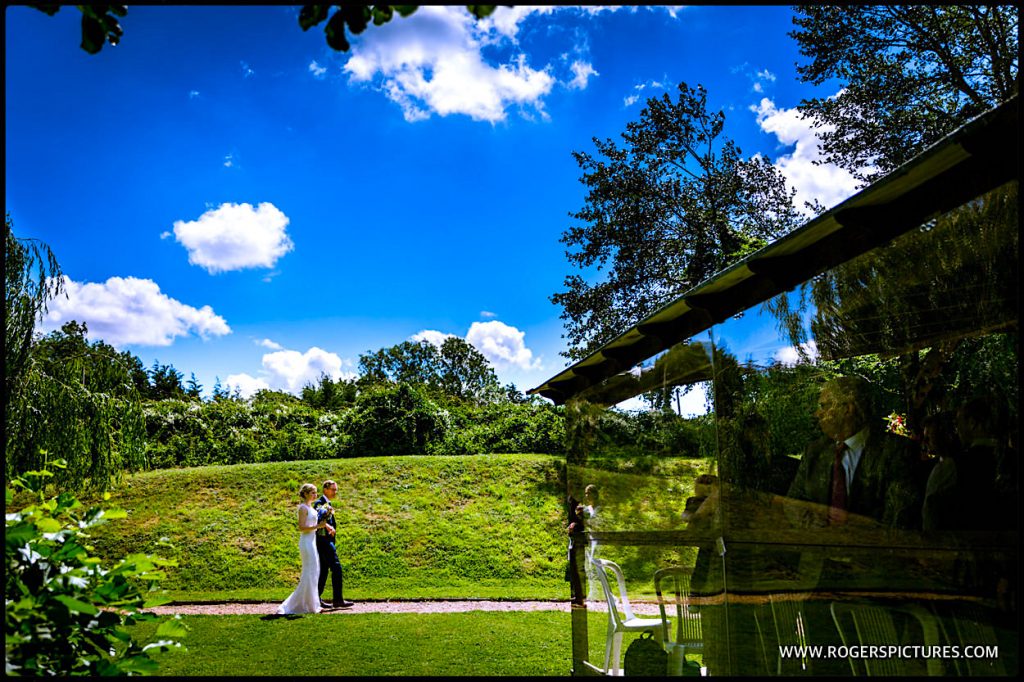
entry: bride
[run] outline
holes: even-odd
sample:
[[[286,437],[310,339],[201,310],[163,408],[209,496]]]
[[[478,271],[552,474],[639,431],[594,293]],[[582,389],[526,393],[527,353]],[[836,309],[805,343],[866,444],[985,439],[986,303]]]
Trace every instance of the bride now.
[[[317,524],[317,513],[311,505],[317,493],[316,485],[305,483],[300,487],[299,496],[302,501],[297,510],[299,537],[299,546],[302,564],[302,570],[299,583],[295,591],[278,607],[277,614],[292,614],[317,613],[321,611],[318,587],[319,567],[319,559],[315,539],[315,532],[326,526],[326,520]]]

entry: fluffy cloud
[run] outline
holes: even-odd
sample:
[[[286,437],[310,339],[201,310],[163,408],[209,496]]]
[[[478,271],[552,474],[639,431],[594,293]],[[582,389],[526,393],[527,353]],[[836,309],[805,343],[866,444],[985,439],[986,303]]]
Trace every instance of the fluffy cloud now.
[[[327,68],[321,65],[314,60],[309,64],[308,68],[315,78],[322,79],[327,72]]]
[[[226,167],[232,167],[233,165],[233,155],[229,153],[224,157],[224,161],[223,165]]]
[[[249,398],[260,390],[269,390],[270,386],[263,378],[256,378],[244,373],[230,375],[226,378],[222,385],[225,390],[233,392],[236,388],[244,398]]]
[[[303,353],[293,350],[280,350],[263,355],[261,376],[257,377],[244,373],[230,375],[224,382],[224,386],[237,387],[245,398],[262,389],[280,390],[298,395],[305,384],[317,382],[323,373],[335,380],[356,378],[355,373],[343,371],[342,367],[350,363],[345,361],[336,354],[317,347],[312,347]]]
[[[445,333],[435,330],[424,330],[410,337],[410,340],[416,342],[426,341],[439,348],[447,338],[457,338],[457,336],[453,334]]]
[[[532,351],[524,343],[525,333],[512,326],[496,320],[491,320],[486,322],[473,322],[464,340],[476,348],[484,357],[498,369],[518,368],[524,370],[532,370],[541,369],[540,359],[534,359]],[[458,338],[456,335],[435,330],[423,330],[409,337],[413,341],[428,341],[439,348],[446,338]],[[483,312],[492,317],[494,313]]]
[[[508,108],[517,108],[523,117],[532,118],[534,112],[545,118],[544,101],[557,79],[570,89],[579,90],[586,87],[590,77],[598,75],[593,66],[581,57],[567,66],[568,73],[556,75],[552,63],[538,69],[529,66],[526,54],[518,50],[517,36],[524,21],[529,17],[560,12],[584,13],[590,15],[617,11],[624,8],[608,6],[567,7],[551,6],[529,6],[499,7],[486,19],[476,22],[463,6],[421,6],[412,16],[392,21],[363,35],[353,44],[350,57],[343,67],[352,84],[372,84],[401,107],[406,120],[411,122],[426,119],[433,115],[465,114],[474,120],[494,123],[506,120]],[[501,65],[484,56],[482,50],[489,46],[511,48],[512,56]],[[679,8],[663,8],[675,19]]]
[[[859,183],[850,173],[832,164],[816,164],[821,158],[819,140],[811,121],[803,117],[797,109],[779,109],[769,98],[762,98],[759,104],[749,107],[755,113],[758,125],[764,131],[775,135],[781,144],[794,146],[792,153],[777,158],[775,165],[786,178],[789,184],[797,190],[797,205],[802,206],[805,201],[819,200],[827,209],[834,206],[855,193]]]
[[[787,346],[776,351],[773,357],[776,361],[786,366],[793,366],[799,363],[801,360],[800,354],[795,346]],[[815,340],[813,339],[800,345],[804,353],[812,362],[815,362],[819,356]]]
[[[408,18],[391,22],[371,32],[353,48],[353,54],[343,67],[353,83],[367,83],[379,75],[383,92],[401,107],[406,121],[424,120],[435,113],[441,116],[464,113],[474,120],[495,123],[506,119],[506,107],[517,106],[544,114],[542,98],[550,92],[555,80],[546,70],[535,70],[527,64],[526,55],[521,53],[508,63],[497,65],[488,64],[480,52],[488,37],[464,7],[424,6]]]
[[[531,350],[526,347],[524,340],[525,333],[512,326],[496,320],[484,322],[473,322],[466,336],[466,341],[475,347],[491,362],[497,367],[517,367],[525,370],[540,369],[540,359],[535,360]]]
[[[293,244],[285,231],[289,221],[288,217],[271,203],[263,202],[255,209],[248,203],[237,204],[226,203],[215,209],[208,210],[195,221],[175,221],[173,229],[174,238],[188,250],[190,263],[203,267],[212,274],[220,272],[256,267],[272,268],[280,257],[293,249]]]
[[[260,346],[268,348],[272,350],[283,350],[284,347],[268,338],[265,338],[257,342]]]
[[[486,319],[493,319],[497,317],[496,313],[489,311],[485,310],[480,312],[480,316]]]
[[[158,346],[168,346],[178,337],[194,333],[204,338],[229,334],[231,330],[224,319],[215,313],[209,305],[197,308],[182,303],[162,293],[156,283],[148,279],[111,277],[104,283],[78,283],[64,276],[64,286],[68,297],[58,296],[50,302],[48,311],[41,320],[41,327],[45,330],[57,329],[71,319],[86,322],[90,338],[101,339],[116,347],[132,344]]]

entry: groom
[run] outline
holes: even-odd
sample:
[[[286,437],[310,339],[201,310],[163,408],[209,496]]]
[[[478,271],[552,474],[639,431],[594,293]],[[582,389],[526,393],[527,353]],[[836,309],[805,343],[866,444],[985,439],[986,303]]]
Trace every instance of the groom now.
[[[317,512],[317,522],[326,520],[328,525],[316,532],[316,544],[320,562],[320,568],[318,586],[318,594],[322,595],[326,585],[328,570],[332,576],[333,608],[351,608],[354,602],[343,600],[343,573],[337,554],[335,544],[336,522],[333,508],[329,502],[335,498],[337,491],[337,483],[332,480],[328,480],[323,483],[322,489],[323,493],[314,503],[314,508]],[[321,608],[332,608],[332,605],[325,602],[321,598]]]

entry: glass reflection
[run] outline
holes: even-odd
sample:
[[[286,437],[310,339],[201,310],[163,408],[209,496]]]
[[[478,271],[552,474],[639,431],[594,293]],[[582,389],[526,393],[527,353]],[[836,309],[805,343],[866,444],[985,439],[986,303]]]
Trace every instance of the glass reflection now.
[[[1013,182],[806,283],[792,292],[588,390],[567,404],[567,493],[583,504],[585,552],[578,559],[585,607],[574,618],[574,664],[606,669],[610,604],[621,611],[624,604],[613,576],[604,590],[596,570],[606,560],[618,566],[634,616],[665,618],[661,637],[672,655],[667,674],[685,674],[702,665],[710,675],[850,674],[1016,674],[1018,665],[1018,513],[1017,187]],[[779,647],[850,645],[916,647],[889,658],[818,655]],[[700,643],[679,643],[681,622],[699,622]],[[656,586],[655,576],[687,576],[686,590]],[[706,392],[706,412],[686,412],[681,405]],[[968,660],[961,655],[969,645],[991,654]],[[639,634],[625,631],[621,651]]]

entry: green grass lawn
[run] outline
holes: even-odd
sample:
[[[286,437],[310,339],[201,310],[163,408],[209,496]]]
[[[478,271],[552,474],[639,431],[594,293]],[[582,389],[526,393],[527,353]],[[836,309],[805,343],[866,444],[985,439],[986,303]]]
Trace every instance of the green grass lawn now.
[[[429,676],[566,676],[572,668],[570,614],[561,612],[476,612],[467,613],[315,615],[284,617],[251,616],[183,616],[184,621],[191,631],[185,639],[188,652],[172,651],[153,655],[160,664],[159,674],[170,676],[398,676],[424,675]],[[603,660],[607,618],[602,613],[590,613],[588,629],[592,662],[600,666]],[[155,625],[146,623],[135,626],[133,634],[143,638],[153,633]],[[636,635],[628,632],[623,641],[623,652]]]
[[[96,528],[93,540],[99,555],[112,560],[134,552],[154,552],[178,561],[162,584],[172,599],[183,601],[283,601],[295,586],[301,569],[294,518],[299,484],[332,478],[338,482],[338,550],[345,573],[346,597],[354,599],[455,598],[567,599],[563,502],[566,489],[563,458],[545,455],[432,456],[350,458],[338,460],[229,465],[151,471],[127,477],[113,492],[109,503],[128,509],[128,518]],[[618,516],[640,526],[660,527],[678,515],[702,461],[662,462],[652,475],[590,472],[608,492],[604,509],[611,520]],[[646,501],[643,507],[617,510],[614,492],[625,487]],[[648,561],[637,567],[648,575]]]

